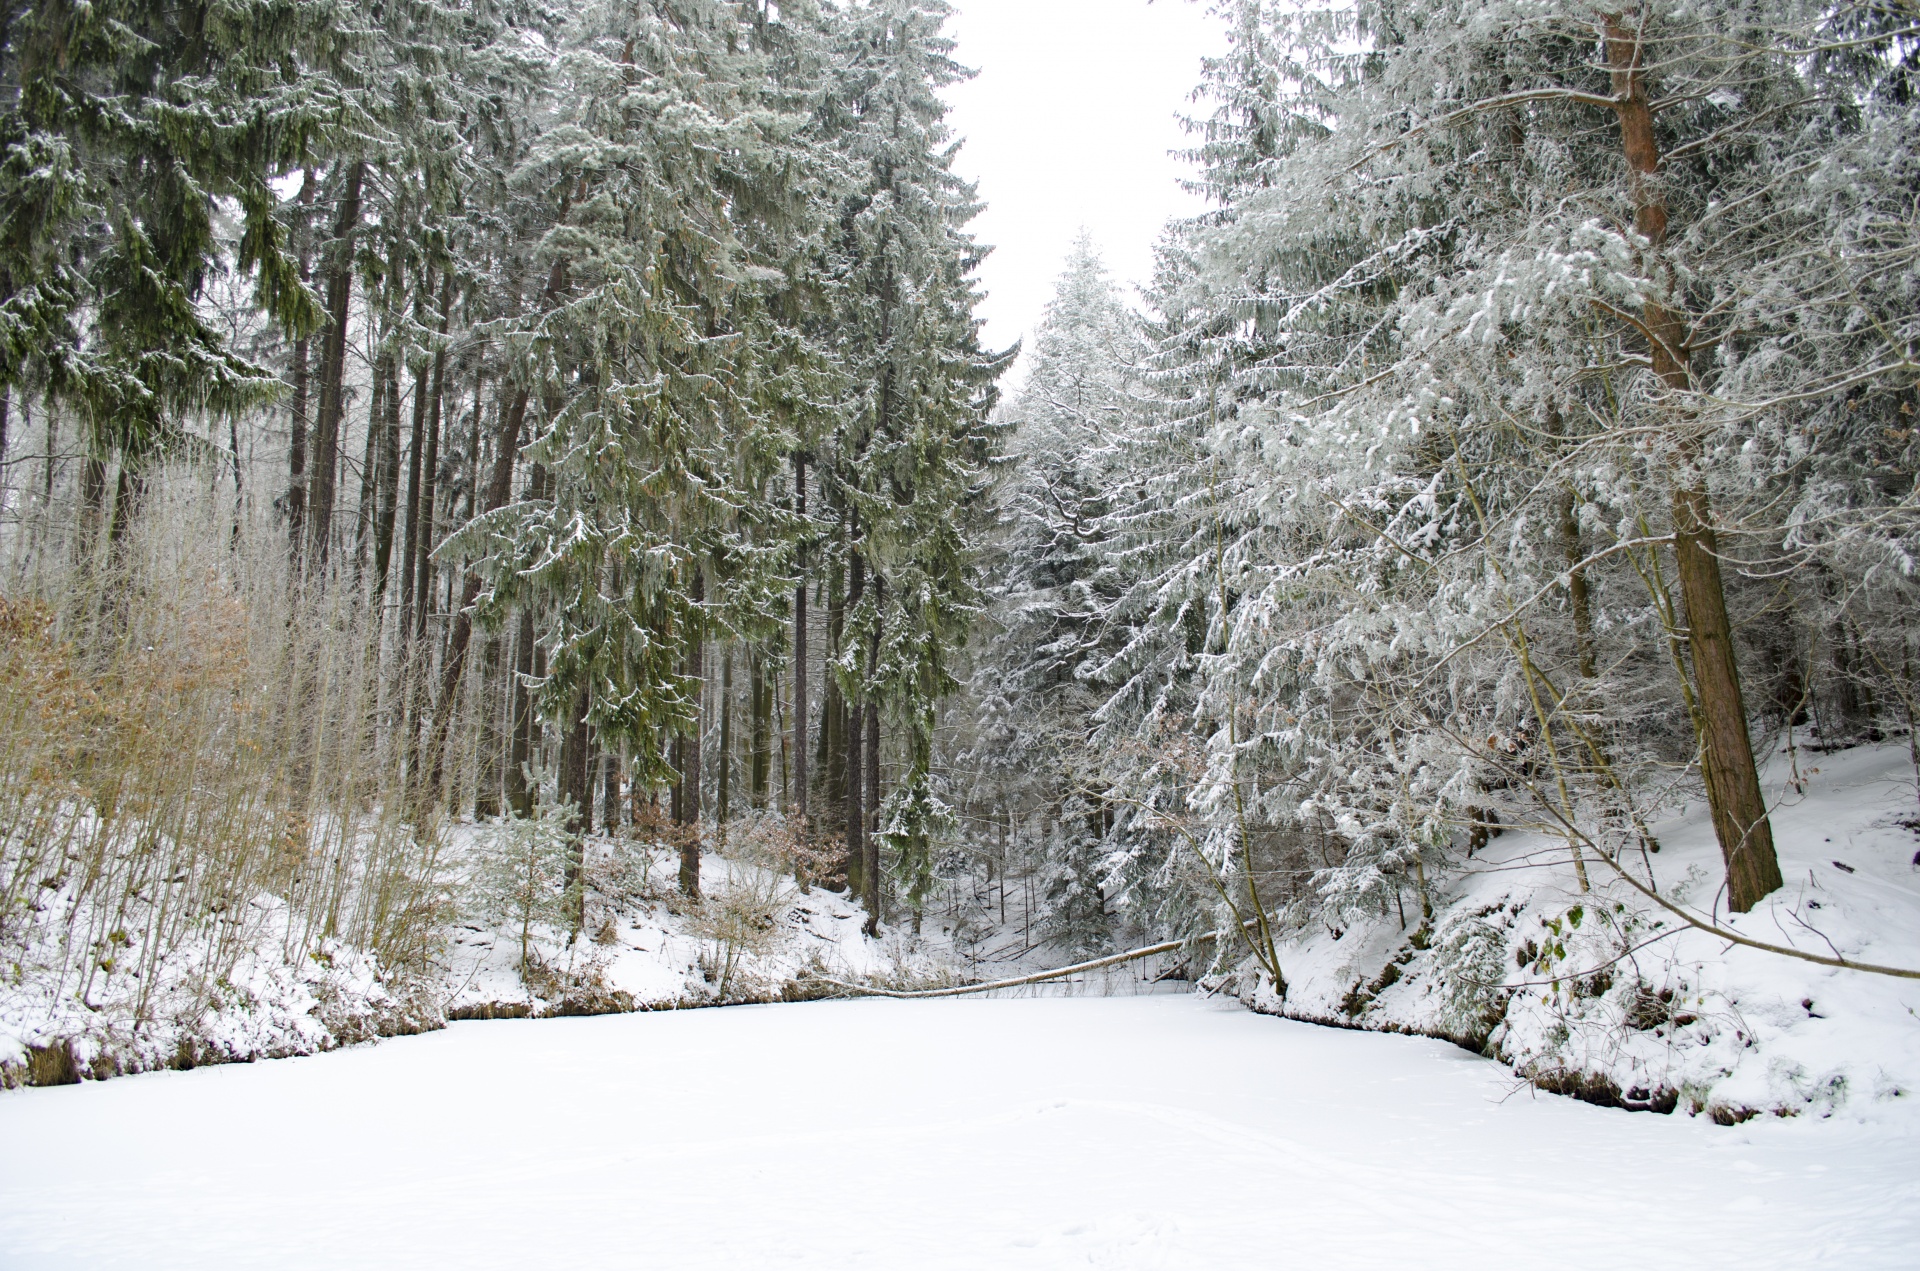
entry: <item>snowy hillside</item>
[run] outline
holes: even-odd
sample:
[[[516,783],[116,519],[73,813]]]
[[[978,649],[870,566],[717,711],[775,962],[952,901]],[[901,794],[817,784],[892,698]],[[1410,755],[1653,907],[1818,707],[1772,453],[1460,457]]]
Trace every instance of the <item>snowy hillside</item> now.
[[[446,898],[461,914],[423,971],[392,973],[369,954],[326,940],[304,958],[284,901],[263,894],[205,926],[201,938],[148,960],[130,937],[111,941],[88,978],[64,963],[57,940],[36,945],[0,979],[0,1087],[104,1078],[124,1073],[309,1054],[368,1040],[439,1029],[449,1020],[593,1014],[794,998],[830,991],[819,979],[855,977],[902,985],[942,984],[952,978],[945,959],[903,936],[864,937],[864,912],[842,895],[801,885],[774,868],[710,851],[703,854],[704,901],[690,904],[675,889],[676,852],[657,844],[601,837],[588,842],[587,931],[574,940],[551,911],[550,896],[515,925],[476,894],[476,870],[496,829],[468,824],[449,830]],[[123,926],[141,930],[135,914]]]
[[[1735,944],[1680,924],[1588,859],[1592,891],[1581,893],[1563,842],[1507,832],[1482,849],[1427,924],[1417,912],[1342,931],[1322,926],[1279,948],[1290,989],[1284,1002],[1246,971],[1243,996],[1258,1009],[1349,1026],[1451,1037],[1497,1057],[1544,1088],[1634,1108],[1702,1113],[1729,1124],[1755,1114],[1906,1118],[1920,1105],[1920,982],[1825,966]],[[1859,962],[1920,968],[1920,857],[1916,853],[1913,769],[1904,742],[1799,757],[1798,790],[1789,758],[1779,756],[1766,773],[1785,886],[1750,914],[1730,915],[1714,894],[1723,873],[1706,810],[1699,802],[1652,828],[1662,850],[1626,863],[1644,880],[1647,867],[1661,894],[1698,912],[1716,910],[1722,926],[1752,939]]]

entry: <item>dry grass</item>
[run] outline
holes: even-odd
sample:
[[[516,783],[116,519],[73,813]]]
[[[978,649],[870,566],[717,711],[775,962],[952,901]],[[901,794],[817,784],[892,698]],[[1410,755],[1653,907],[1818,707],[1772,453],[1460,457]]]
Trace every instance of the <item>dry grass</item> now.
[[[156,482],[133,535],[112,552],[16,554],[0,609],[0,955],[13,964],[16,983],[31,973],[49,979],[50,1000],[108,1003],[136,1030],[150,1020],[171,959],[191,949],[195,976],[210,994],[238,959],[270,939],[293,966],[334,942],[376,954],[388,968],[420,967],[436,949],[440,914],[438,827],[405,821],[391,710],[398,688],[382,676],[379,626],[350,588],[308,589],[292,577],[281,536],[267,525],[235,538],[202,489],[183,476]]]

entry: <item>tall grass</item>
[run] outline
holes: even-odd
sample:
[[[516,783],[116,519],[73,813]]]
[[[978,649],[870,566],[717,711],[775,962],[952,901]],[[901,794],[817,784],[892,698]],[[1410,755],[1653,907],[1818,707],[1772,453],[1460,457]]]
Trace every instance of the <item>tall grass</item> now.
[[[62,549],[52,534],[13,534],[0,613],[0,970],[61,1002],[76,1001],[137,1032],[153,1021],[163,995],[211,998],[241,959],[274,946],[290,967],[346,949],[375,955],[387,970],[419,969],[432,958],[442,917],[439,826],[408,820],[396,717],[402,685],[383,673],[383,624],[346,569],[331,587],[301,581],[289,559],[284,533],[265,516],[235,526],[231,506],[187,469],[156,474],[133,522],[118,543],[83,529]]]

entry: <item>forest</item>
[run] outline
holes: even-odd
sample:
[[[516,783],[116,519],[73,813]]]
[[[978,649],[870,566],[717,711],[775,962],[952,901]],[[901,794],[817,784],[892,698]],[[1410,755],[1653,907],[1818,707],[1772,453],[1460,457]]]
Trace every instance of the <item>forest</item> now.
[[[944,91],[968,78],[943,0],[21,0],[0,43],[0,1025],[23,1040],[0,1060],[11,1086],[311,1048],[444,1024],[462,932],[496,932],[535,1014],[631,1009],[591,961],[642,902],[702,936],[701,1001],[951,988],[996,959],[1020,971],[1163,945],[1164,973],[1284,1013],[1445,1035],[1583,1098],[1743,1117],[1810,1094],[1711,1095],[1715,1075],[1648,1076],[1635,1045],[1697,1025],[1639,951],[1673,938],[1881,984],[1920,979],[1907,860],[1914,828],[1920,344],[1920,22],[1904,0],[1647,0],[1611,8],[1525,0],[1210,1],[1225,50],[1201,66],[1187,110],[1193,184],[1210,210],[1165,227],[1151,285],[1130,296],[1083,238],[1025,346],[984,344],[977,188],[959,175]],[[1905,785],[1835,922],[1809,912],[1784,821],[1828,769],[1872,759]],[[771,878],[832,909],[847,945],[893,939],[891,962],[818,963],[738,987],[777,906]],[[295,993],[318,1017],[230,1046],[197,1023]],[[1416,1021],[1367,1015],[1410,966],[1434,1004]],[[1602,1054],[1568,1057],[1605,1013]],[[1521,1026],[1538,985],[1554,1019]]]

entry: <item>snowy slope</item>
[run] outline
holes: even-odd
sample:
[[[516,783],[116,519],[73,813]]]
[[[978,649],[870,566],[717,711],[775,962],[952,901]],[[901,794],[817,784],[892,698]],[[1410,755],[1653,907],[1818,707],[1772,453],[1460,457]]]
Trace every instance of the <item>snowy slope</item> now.
[[[704,852],[705,904],[690,906],[676,892],[677,854],[665,847],[623,841],[619,847],[627,882],[614,897],[588,893],[587,930],[574,940],[564,925],[532,923],[523,976],[519,930],[475,917],[461,886],[463,863],[489,831],[466,823],[449,832],[449,898],[462,912],[428,966],[397,973],[366,952],[330,940],[303,958],[288,928],[285,904],[273,896],[254,896],[235,921],[209,922],[204,940],[154,959],[144,976],[123,967],[97,975],[78,993],[67,950],[50,944],[0,972],[0,1088],[104,1078],[127,1073],[312,1054],[375,1038],[440,1029],[450,1019],[575,1015],[785,999],[831,992],[820,979],[860,978],[905,986],[943,985],[955,977],[937,951],[893,933],[869,940],[861,931],[865,913],[844,897],[817,888],[803,891],[791,877],[748,861]],[[589,840],[590,859],[615,854],[611,840]]]
[[[802,886],[793,878],[754,862],[703,854],[703,905],[689,906],[676,889],[677,854],[667,847],[633,843],[623,849],[640,857],[638,871],[646,881],[616,902],[590,896],[586,926],[591,934],[569,943],[566,930],[543,926],[534,935],[524,976],[517,933],[468,921],[454,929],[446,959],[446,1012],[455,1019],[570,1015],[792,999],[828,992],[824,979],[922,985],[949,984],[953,977],[946,964],[896,932],[871,940],[862,931],[866,911],[843,894]],[[599,839],[589,849],[604,853],[610,845]]]
[[[1243,975],[1244,995],[1256,1008],[1344,1025],[1452,1037],[1492,1054],[1545,1087],[1633,1107],[1705,1113],[1728,1123],[1759,1113],[1910,1120],[1920,1105],[1920,982],[1810,964],[1686,929],[1589,859],[1591,892],[1581,893],[1563,842],[1507,832],[1482,849],[1425,926],[1416,911],[1403,929],[1395,915],[1339,933],[1322,927],[1301,934],[1278,950],[1290,984],[1285,1001]],[[1913,769],[1904,742],[1797,758],[1777,757],[1767,775],[1776,841],[1786,886],[1749,915],[1718,914],[1723,925],[1753,939],[1883,965],[1920,968],[1920,882]],[[1624,862],[1645,882],[1648,866],[1661,893],[1701,912],[1713,909],[1723,872],[1705,807],[1698,803],[1652,828],[1663,850]]]

